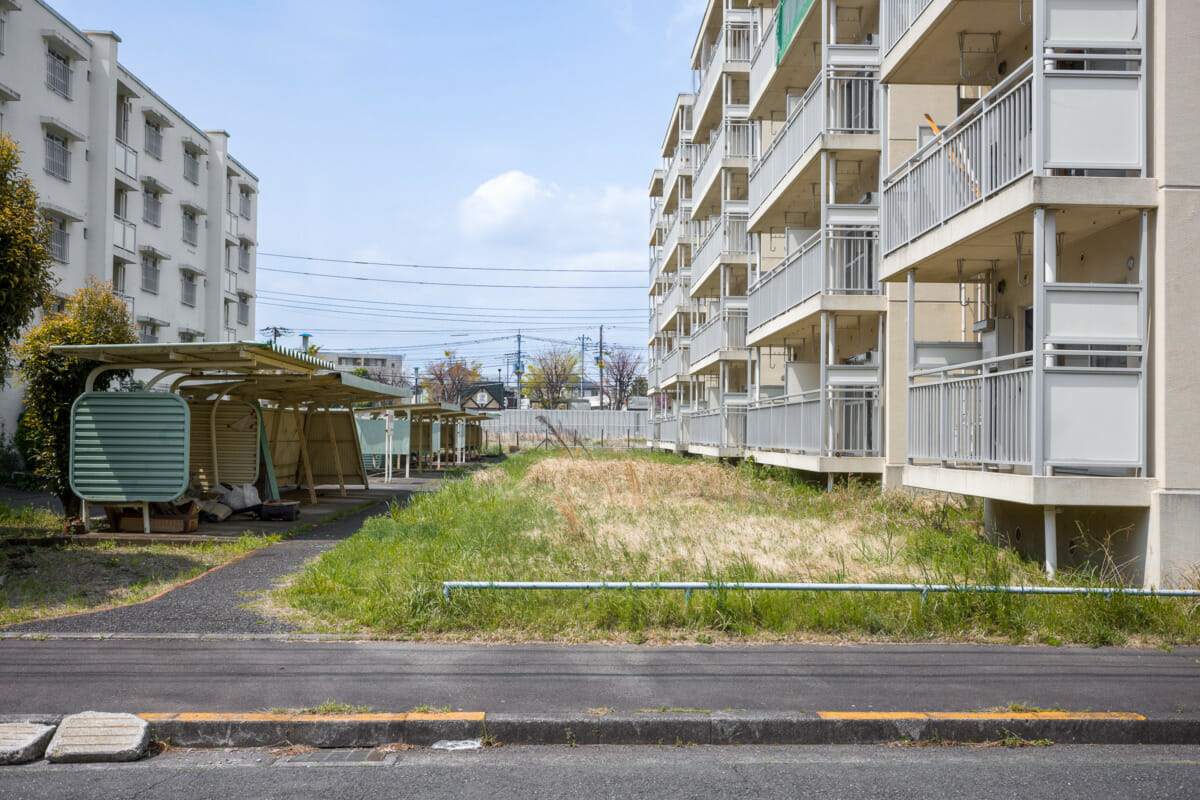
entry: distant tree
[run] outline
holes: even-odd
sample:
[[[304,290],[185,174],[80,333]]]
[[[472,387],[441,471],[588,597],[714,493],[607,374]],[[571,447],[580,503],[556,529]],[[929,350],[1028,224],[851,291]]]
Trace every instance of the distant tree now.
[[[15,140],[5,134],[0,134],[0,386],[4,385],[11,362],[12,351],[24,328],[32,321],[37,310],[44,307],[56,282],[53,273],[53,262],[49,249],[51,226],[38,210],[38,197],[27,175],[21,170],[20,149]]]
[[[447,351],[443,359],[427,366],[422,372],[422,386],[425,399],[430,402],[442,402],[457,403],[465,391],[480,380],[483,364],[458,357],[454,351]]]
[[[645,397],[648,393],[649,387],[647,378],[644,376],[639,376],[634,380],[630,396],[633,397]]]
[[[48,315],[28,332],[17,348],[18,373],[26,395],[25,417],[27,444],[33,470],[47,489],[60,498],[69,517],[78,512],[79,503],[68,484],[70,435],[70,411],[73,401],[84,391],[87,376],[98,362],[60,355],[50,349],[58,345],[133,344],[140,340],[128,307],[113,293],[111,285],[89,278],[87,285],[68,298],[63,312]],[[104,391],[111,382],[128,379],[129,371],[109,371],[101,374],[95,383],[95,390]]]
[[[614,408],[622,408],[633,392],[634,384],[642,364],[642,358],[630,350],[623,348],[617,348],[608,353],[604,359],[606,392],[612,400]]]
[[[371,378],[370,371],[365,367],[358,367],[354,369],[349,373],[359,378],[369,379]]]
[[[410,385],[410,382],[402,369],[398,371],[392,370],[378,369],[370,370],[368,377],[377,382],[387,385],[397,387],[405,387]]]
[[[551,348],[535,356],[528,367],[525,377],[525,384],[532,404],[548,409],[556,408],[566,401],[568,394],[578,383],[579,355],[566,348]]]

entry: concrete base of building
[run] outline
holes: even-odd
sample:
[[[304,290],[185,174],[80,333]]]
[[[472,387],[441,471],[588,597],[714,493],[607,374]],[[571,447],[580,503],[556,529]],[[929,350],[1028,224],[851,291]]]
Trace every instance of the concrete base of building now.
[[[907,465],[903,468],[902,483],[907,487],[979,497],[984,499],[1036,506],[1091,506],[1148,508],[1157,485],[1156,479],[1091,476],[1039,476],[965,469]]]
[[[795,453],[747,449],[744,454],[748,458],[752,457],[757,463],[823,474],[862,474],[883,475],[885,467],[885,459],[878,457],[855,457],[823,456]]]
[[[711,458],[742,458],[745,452],[743,448],[739,447],[715,446],[707,445],[689,444],[686,448],[689,453]]]

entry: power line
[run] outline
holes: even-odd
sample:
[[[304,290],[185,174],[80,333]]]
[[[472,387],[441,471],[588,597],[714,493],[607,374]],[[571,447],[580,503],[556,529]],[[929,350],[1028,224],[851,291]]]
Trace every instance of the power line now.
[[[512,322],[516,323],[531,320],[530,314],[490,314],[472,313],[468,316],[450,311],[423,311],[414,309],[358,308],[350,305],[284,298],[264,297],[259,299],[258,305],[328,313],[343,316],[402,319],[423,319],[432,321],[494,323]],[[533,317],[533,322],[583,322],[618,319],[632,322],[639,318],[637,312],[577,314],[563,313]]]
[[[607,290],[646,289],[645,285],[611,285],[607,286],[589,285],[501,284],[460,283],[379,278],[326,273],[310,272],[258,266],[257,271],[291,274],[309,277],[323,277],[380,283],[455,287],[466,288],[513,288],[543,290],[577,290],[581,289],[598,290]]]
[[[552,273],[624,273],[628,274],[645,272],[641,269],[581,268],[569,267],[483,267],[413,264],[350,259],[332,258],[263,252],[261,250],[257,255],[278,258],[314,262],[334,263],[418,269],[429,269],[462,271]]]
[[[579,310],[579,307],[528,307],[494,306],[436,305],[375,300],[356,297],[346,297],[322,296],[322,300],[343,301],[358,304],[367,304],[397,306],[406,306],[418,308],[442,308],[468,310],[527,311],[570,311]],[[599,308],[591,307],[590,311],[601,312],[629,312],[646,313],[646,309],[639,307],[613,307]],[[312,293],[299,293],[268,289],[260,289],[259,294],[283,295],[293,297],[312,298]]]

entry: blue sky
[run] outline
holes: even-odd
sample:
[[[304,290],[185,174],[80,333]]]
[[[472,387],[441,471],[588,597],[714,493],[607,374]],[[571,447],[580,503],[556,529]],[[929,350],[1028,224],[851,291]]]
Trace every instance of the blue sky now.
[[[605,324],[605,341],[641,347],[645,344],[649,180],[676,93],[690,89],[689,57],[704,0],[557,0],[422,2],[270,0],[212,0],[199,6],[158,0],[51,0],[52,5],[79,28],[112,30],[122,37],[119,60],[200,127],[228,129],[232,154],[260,177],[259,240],[260,252],[426,265],[634,270],[630,272],[521,273],[407,269],[259,258],[257,323],[311,332],[326,349],[387,349],[422,365],[449,349],[479,359],[493,376],[516,341],[478,341],[512,335],[519,327],[542,339],[573,341]],[[457,282],[463,287],[435,287],[357,280],[353,277]],[[488,287],[480,284],[562,285],[581,288],[556,290]],[[328,278],[269,271],[276,269],[331,274]]]

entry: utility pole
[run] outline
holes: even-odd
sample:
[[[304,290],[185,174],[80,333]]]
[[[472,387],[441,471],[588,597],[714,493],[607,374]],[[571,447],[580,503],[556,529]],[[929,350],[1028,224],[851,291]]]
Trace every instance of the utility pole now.
[[[581,350],[581,355],[580,366],[581,370],[580,381],[580,397],[584,397],[586,377],[586,366],[587,344],[590,339],[587,335],[581,335],[579,338]]]
[[[598,345],[599,349],[598,361],[599,371],[599,399],[600,401],[599,406],[600,410],[604,409],[604,370],[603,329],[603,325],[601,325],[599,331],[599,341]]]
[[[522,377],[525,370],[522,358],[522,335],[518,329],[517,338],[517,359],[514,367],[514,371],[517,376],[517,407],[520,408],[522,392]]]
[[[421,391],[419,381],[419,366],[414,366],[414,398],[419,401]]]

